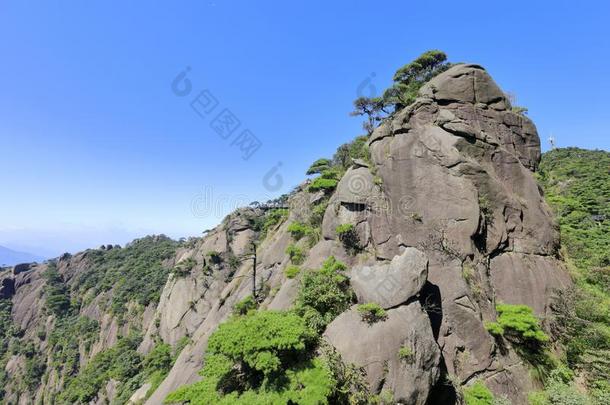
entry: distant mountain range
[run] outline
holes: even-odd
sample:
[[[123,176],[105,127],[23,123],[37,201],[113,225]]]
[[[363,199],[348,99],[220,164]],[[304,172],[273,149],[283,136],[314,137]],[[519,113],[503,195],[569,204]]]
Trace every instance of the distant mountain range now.
[[[0,246],[0,266],[12,266],[16,264],[30,262],[40,262],[46,259],[45,258],[30,253],[15,251],[6,247]]]

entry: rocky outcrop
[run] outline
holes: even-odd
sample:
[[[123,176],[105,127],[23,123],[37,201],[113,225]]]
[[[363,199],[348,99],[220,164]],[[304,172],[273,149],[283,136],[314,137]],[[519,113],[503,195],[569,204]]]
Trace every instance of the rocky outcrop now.
[[[427,281],[428,263],[425,254],[414,248],[406,248],[403,253],[397,256],[387,263],[381,263],[369,266],[356,266],[351,270],[350,277],[351,284],[360,302],[365,303],[374,302],[387,309],[403,304],[420,292]]]
[[[380,392],[384,389],[393,393],[395,401],[407,404],[422,405],[426,403],[430,391],[439,377],[439,369],[440,351],[434,339],[428,317],[417,301],[408,305],[387,311],[387,319],[371,324],[365,323],[354,307],[341,315],[330,324],[325,333],[325,337],[340,353],[344,361],[354,364],[365,369],[369,386],[373,392]],[[399,356],[400,349],[404,350],[407,355]]]

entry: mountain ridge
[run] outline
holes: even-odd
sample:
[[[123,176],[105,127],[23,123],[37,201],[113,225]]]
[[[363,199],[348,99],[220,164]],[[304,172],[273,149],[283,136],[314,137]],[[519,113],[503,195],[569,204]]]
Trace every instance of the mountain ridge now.
[[[512,108],[510,102],[482,66],[461,64],[448,67],[425,81],[412,102],[381,121],[372,133],[340,148],[334,159],[321,159],[309,170],[318,175],[272,205],[239,208],[203,237],[176,241],[158,235],[136,240],[126,246],[92,249],[0,276],[3,296],[2,329],[3,397],[7,403],[161,403],[166,400],[193,403],[344,403],[475,404],[472,398],[527,404],[529,394],[539,392],[562,365],[553,353],[563,351],[555,334],[555,292],[574,287],[562,257],[559,233],[535,177],[541,159],[540,142],[533,122]],[[252,331],[262,347],[250,347],[248,339],[226,347],[222,344],[240,338],[239,331]],[[263,331],[287,340],[266,342]],[[273,390],[263,383],[272,379],[284,389]],[[253,350],[244,354],[233,348]]]

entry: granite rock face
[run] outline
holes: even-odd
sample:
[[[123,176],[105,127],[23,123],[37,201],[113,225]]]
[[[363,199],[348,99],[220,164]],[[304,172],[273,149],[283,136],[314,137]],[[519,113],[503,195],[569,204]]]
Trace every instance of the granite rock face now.
[[[340,353],[343,360],[365,369],[369,386],[376,392],[386,390],[393,392],[395,401],[401,403],[419,405],[425,404],[431,389],[437,381],[440,374],[439,368],[440,350],[434,339],[428,317],[417,301],[388,311],[386,319],[372,324],[365,323],[355,308],[343,313],[330,324],[325,333],[325,337]],[[399,357],[399,351],[404,348],[409,352],[409,356]]]
[[[416,296],[423,288],[427,280],[428,262],[424,253],[414,248],[406,248],[403,253],[393,258],[391,262],[367,266],[356,266],[351,270],[350,277],[351,284],[357,296],[360,303],[367,303],[372,302],[381,305],[385,310],[405,303],[410,299]]]

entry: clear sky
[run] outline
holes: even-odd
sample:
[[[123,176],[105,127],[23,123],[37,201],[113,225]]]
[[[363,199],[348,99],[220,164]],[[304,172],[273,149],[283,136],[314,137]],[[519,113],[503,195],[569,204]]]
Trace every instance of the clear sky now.
[[[0,192],[0,245],[50,255],[111,243],[121,243],[148,233],[165,233],[174,237],[196,235],[218,223],[234,207],[253,200],[265,200],[288,191],[302,180],[309,164],[318,157],[331,156],[337,146],[361,133],[359,119],[348,116],[352,101],[360,93],[379,92],[388,85],[394,71],[427,49],[443,49],[453,62],[475,62],[484,65],[504,90],[515,93],[519,105],[527,106],[547,149],[551,133],[561,146],[610,149],[608,101],[610,97],[610,9],[608,2],[530,1],[493,2],[489,1],[252,1],[214,0],[194,2],[113,1],[109,2],[0,1]],[[225,109],[232,114],[234,133],[217,133],[212,120]],[[261,146],[248,160],[243,160],[243,129],[260,140]],[[187,68],[191,88],[171,86],[175,77]],[[190,106],[195,98],[200,115]]]

